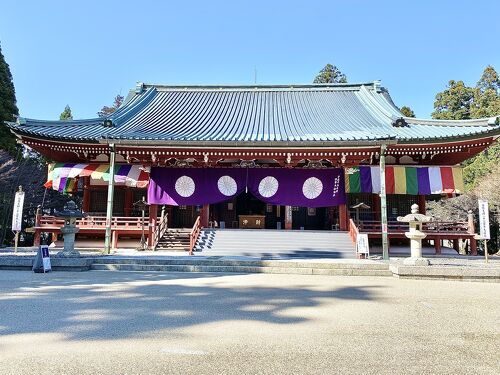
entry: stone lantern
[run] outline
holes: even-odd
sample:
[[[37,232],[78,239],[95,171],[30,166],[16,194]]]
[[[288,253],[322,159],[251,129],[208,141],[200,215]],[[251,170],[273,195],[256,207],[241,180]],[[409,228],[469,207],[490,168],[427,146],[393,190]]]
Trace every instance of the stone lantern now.
[[[411,257],[404,260],[404,265],[422,266],[429,265],[428,259],[422,257],[422,241],[427,235],[421,231],[423,223],[432,221],[434,218],[419,213],[419,207],[416,203],[411,206],[411,213],[403,217],[398,217],[396,221],[409,223],[409,231],[405,232],[405,236],[410,239],[411,253]]]
[[[71,200],[64,206],[64,210],[55,213],[55,216],[58,217],[64,218],[65,224],[61,229],[64,239],[64,249],[57,254],[57,256],[64,257],[80,257],[80,253],[74,249],[75,238],[75,234],[80,230],[76,225],[76,219],[81,218],[85,216],[82,212],[78,210],[74,201]]]

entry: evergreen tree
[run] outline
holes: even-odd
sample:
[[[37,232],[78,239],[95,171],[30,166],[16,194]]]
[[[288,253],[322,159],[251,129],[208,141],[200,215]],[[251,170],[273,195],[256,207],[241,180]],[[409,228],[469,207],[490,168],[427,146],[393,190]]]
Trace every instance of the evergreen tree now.
[[[327,64],[319,73],[314,80],[313,83],[317,84],[328,83],[347,83],[347,79],[346,75],[341,72],[337,67],[330,64]]]
[[[118,94],[115,98],[114,101],[113,105],[111,107],[105,106],[96,114],[100,117],[107,117],[113,113],[120,107],[123,102],[124,98],[123,96]]]
[[[477,83],[474,92],[474,103],[471,109],[471,118],[477,118],[488,117],[500,115],[500,77],[492,66],[487,66],[484,71],[480,79]]]
[[[400,108],[401,113],[406,117],[410,117],[414,118],[416,117],[414,112],[411,108],[407,106],[404,106]]]
[[[14,136],[5,125],[4,121],[15,121],[15,115],[18,115],[18,109],[16,103],[15,90],[12,75],[9,66],[6,62],[2,53],[1,46],[0,47],[0,148],[14,154],[16,147],[16,142]]]
[[[73,117],[71,109],[69,105],[66,105],[63,112],[60,115],[60,116],[59,120],[63,121],[68,120],[73,120]]]
[[[474,97],[474,89],[466,86],[463,81],[458,81],[450,80],[447,89],[437,94],[434,106],[435,110],[432,114],[432,117],[436,119],[451,120],[471,119],[471,107]]]

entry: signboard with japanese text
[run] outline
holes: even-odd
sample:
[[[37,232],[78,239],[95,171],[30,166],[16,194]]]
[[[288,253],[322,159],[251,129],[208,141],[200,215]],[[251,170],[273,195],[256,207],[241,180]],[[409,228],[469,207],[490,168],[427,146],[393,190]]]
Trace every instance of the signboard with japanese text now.
[[[25,193],[21,191],[17,191],[15,195],[13,211],[12,220],[12,231],[16,232],[17,231],[21,231],[22,229],[23,208],[24,202]]]
[[[42,261],[43,268],[44,272],[50,272],[51,270],[51,263],[50,258],[49,247],[46,245],[41,245]]]
[[[478,202],[479,211],[479,215],[480,235],[481,239],[485,240],[490,239],[490,231],[489,214],[488,201],[479,199]]]
[[[357,236],[356,247],[357,253],[361,254],[365,254],[369,255],[369,249],[368,234],[358,234]]]

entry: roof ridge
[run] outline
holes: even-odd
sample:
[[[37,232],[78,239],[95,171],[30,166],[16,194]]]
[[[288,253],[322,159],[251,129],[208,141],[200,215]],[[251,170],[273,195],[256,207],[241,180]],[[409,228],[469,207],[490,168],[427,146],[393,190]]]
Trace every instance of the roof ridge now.
[[[333,89],[340,90],[344,89],[348,90],[361,89],[361,87],[378,88],[378,80],[374,82],[354,83],[338,83],[316,84],[212,84],[206,85],[180,84],[170,85],[166,84],[144,83],[140,83],[146,88],[154,87],[159,90],[274,90],[281,91],[302,89],[319,90]]]
[[[496,116],[474,119],[454,120],[432,119],[425,119],[410,117],[403,117],[405,120],[407,122],[414,125],[435,126],[452,126],[457,127],[480,126],[488,127],[492,126],[499,125],[500,115]]]

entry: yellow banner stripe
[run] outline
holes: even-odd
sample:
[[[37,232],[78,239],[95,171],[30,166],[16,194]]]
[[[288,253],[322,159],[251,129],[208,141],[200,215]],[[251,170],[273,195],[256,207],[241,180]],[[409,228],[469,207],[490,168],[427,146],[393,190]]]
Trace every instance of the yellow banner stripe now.
[[[455,189],[455,193],[464,193],[465,191],[463,177],[463,172],[461,167],[453,167],[452,169],[454,184]]]
[[[405,167],[398,166],[394,166],[394,170],[395,190],[395,194],[406,194],[406,176]]]

